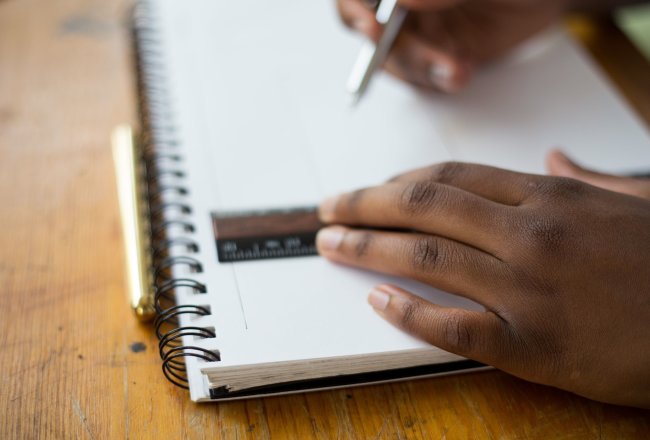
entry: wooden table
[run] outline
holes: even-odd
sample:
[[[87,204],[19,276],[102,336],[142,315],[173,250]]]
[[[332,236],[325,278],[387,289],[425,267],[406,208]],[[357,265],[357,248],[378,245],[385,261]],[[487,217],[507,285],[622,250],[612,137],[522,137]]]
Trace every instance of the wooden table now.
[[[108,133],[117,123],[135,120],[134,91],[128,28],[125,23],[129,2],[121,0],[65,1],[11,0],[0,3],[0,438],[88,438],[92,439],[137,438],[362,438],[650,438],[650,412],[601,404],[554,389],[530,384],[496,371],[474,374],[344,390],[230,403],[198,405],[190,402],[185,391],[172,387],[162,376],[152,330],[135,322],[126,301],[121,234]],[[644,117],[650,122],[650,68],[611,24],[579,20],[572,26]]]

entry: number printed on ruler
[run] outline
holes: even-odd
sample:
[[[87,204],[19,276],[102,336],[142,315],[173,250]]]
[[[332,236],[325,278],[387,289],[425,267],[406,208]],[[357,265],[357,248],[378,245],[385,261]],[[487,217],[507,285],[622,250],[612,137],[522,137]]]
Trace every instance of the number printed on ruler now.
[[[316,207],[282,209],[234,212],[216,212],[212,214],[212,220],[218,254],[219,262],[232,262],[295,257],[301,257],[317,255],[315,240],[317,231],[323,226],[318,219]]]

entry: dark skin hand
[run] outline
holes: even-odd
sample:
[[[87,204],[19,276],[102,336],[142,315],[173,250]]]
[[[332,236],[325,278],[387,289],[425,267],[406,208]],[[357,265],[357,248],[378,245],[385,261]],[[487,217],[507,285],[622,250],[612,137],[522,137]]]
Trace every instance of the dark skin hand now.
[[[456,92],[466,85],[477,67],[502,55],[527,38],[543,29],[558,19],[564,9],[564,0],[402,0],[401,4],[411,10],[384,66],[386,70],[401,79],[423,87],[431,87],[446,92]],[[343,23],[377,42],[383,30],[374,18],[373,2],[364,0],[337,0],[338,9]]]
[[[399,78],[419,86],[432,88],[449,93],[457,92],[467,85],[476,68],[505,54],[521,42],[559,20],[567,10],[592,11],[604,11],[624,4],[639,3],[639,0],[400,0],[400,4],[410,10],[408,17],[384,67],[388,71]],[[374,17],[374,8],[379,1],[367,0],[336,0],[340,16],[346,25],[377,42],[383,30]]]
[[[549,155],[548,168],[555,177],[524,174],[484,166],[458,163],[443,164],[406,173],[385,184],[342,195],[324,202],[320,210],[321,219],[332,226],[322,229],[316,241],[322,255],[335,262],[414,279],[470,299],[486,307],[484,312],[447,308],[433,304],[393,285],[379,285],[370,293],[369,302],[382,317],[407,332],[445,350],[488,364],[524,379],[561,388],[599,401],[650,408],[650,200],[650,181],[619,178],[582,169],[557,151]]]

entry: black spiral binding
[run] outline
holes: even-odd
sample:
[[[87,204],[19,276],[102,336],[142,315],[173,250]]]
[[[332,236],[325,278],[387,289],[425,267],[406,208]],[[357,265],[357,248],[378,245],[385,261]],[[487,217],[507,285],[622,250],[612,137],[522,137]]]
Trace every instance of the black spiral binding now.
[[[178,151],[179,143],[175,136],[175,128],[166,91],[166,77],[164,73],[164,57],[160,48],[160,40],[157,28],[153,22],[153,11],[149,0],[143,0],[136,4],[133,16],[133,28],[137,59],[139,110],[141,121],[141,137],[143,172],[146,177],[146,190],[148,195],[154,284],[156,317],[154,324],[158,340],[163,373],[169,381],[180,387],[188,389],[185,359],[191,357],[210,362],[220,361],[219,353],[202,347],[183,344],[183,339],[195,338],[203,339],[216,337],[214,329],[196,326],[180,326],[179,318],[184,315],[195,318],[212,314],[208,306],[175,303],[174,291],[179,288],[190,289],[196,293],[206,293],[206,286],[191,278],[173,278],[171,268],[183,264],[196,274],[204,271],[201,262],[191,255],[198,252],[199,246],[192,237],[195,231],[191,217],[192,211],[187,202],[188,190],[181,184],[187,173],[182,169],[183,155]],[[169,256],[169,249],[178,247],[189,255]],[[174,237],[169,234],[172,229],[183,234]],[[171,178],[174,183],[164,183]],[[174,196],[171,202],[168,196]]]

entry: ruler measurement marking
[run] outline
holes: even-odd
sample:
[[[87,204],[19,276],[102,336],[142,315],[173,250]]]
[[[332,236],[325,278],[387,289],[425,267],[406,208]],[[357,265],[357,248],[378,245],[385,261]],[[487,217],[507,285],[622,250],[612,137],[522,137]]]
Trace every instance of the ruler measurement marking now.
[[[322,225],[318,220],[316,207],[296,208],[252,211],[226,212],[213,213],[212,217],[219,262],[235,262],[298,257],[317,255],[315,240],[316,234]]]

